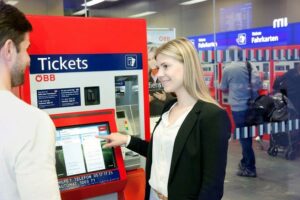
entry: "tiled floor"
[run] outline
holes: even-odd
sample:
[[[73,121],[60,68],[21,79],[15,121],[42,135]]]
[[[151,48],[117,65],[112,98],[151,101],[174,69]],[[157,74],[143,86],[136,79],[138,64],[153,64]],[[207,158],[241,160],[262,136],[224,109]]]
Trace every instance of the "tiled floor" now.
[[[286,160],[283,155],[279,153],[277,157],[272,157],[268,155],[266,151],[269,144],[265,144],[265,150],[261,150],[259,144],[254,141],[254,147],[256,156],[257,178],[249,178],[236,176],[237,166],[241,156],[241,149],[238,141],[232,140],[229,147],[227,171],[225,183],[224,194],[223,200],[300,200],[300,158],[299,156],[293,161]]]

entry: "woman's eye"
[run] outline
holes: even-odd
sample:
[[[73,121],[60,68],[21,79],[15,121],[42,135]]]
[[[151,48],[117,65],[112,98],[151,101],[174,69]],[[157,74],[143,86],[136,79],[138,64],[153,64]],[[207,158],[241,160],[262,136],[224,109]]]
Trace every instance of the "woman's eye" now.
[[[167,67],[168,69],[168,65],[163,65],[162,67],[166,69]]]

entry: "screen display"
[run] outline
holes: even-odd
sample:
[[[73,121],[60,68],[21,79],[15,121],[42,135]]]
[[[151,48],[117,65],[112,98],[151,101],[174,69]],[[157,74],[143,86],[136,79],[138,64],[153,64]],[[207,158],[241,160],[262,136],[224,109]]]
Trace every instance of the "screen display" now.
[[[102,147],[106,141],[102,139],[95,137],[98,136],[111,134],[108,123],[100,123],[98,124],[76,125],[77,126],[63,127],[57,128],[56,133],[56,167],[58,178],[68,177],[70,176],[111,169],[116,168],[116,162],[113,149],[109,148],[103,149]]]

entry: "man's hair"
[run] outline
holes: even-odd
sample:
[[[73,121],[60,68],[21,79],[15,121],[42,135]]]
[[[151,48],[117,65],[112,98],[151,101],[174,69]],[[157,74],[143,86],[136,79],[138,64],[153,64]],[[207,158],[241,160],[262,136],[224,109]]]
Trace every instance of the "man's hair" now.
[[[16,46],[18,52],[20,43],[24,40],[25,33],[32,31],[32,26],[28,20],[26,18],[24,14],[15,7],[4,3],[4,2],[0,0],[0,49],[1,49],[7,40],[11,39],[14,43]]]
[[[228,49],[229,53],[229,57],[231,61],[242,61],[243,59],[243,53],[241,48],[237,46],[229,46]]]

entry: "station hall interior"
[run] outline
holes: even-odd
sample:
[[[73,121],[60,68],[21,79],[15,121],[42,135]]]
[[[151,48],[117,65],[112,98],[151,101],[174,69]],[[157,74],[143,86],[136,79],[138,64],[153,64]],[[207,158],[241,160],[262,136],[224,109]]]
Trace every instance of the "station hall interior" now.
[[[300,27],[299,0],[140,0],[106,0],[100,1],[88,6],[89,0],[3,0],[23,11],[38,28],[44,29],[33,34],[34,41],[45,40],[39,49],[39,41],[33,44],[31,58],[34,62],[31,67],[36,65],[40,60],[39,56],[44,55],[44,63],[71,58],[81,63],[84,69],[86,61],[76,54],[87,54],[92,60],[101,60],[116,71],[96,70],[94,74],[84,75],[79,74],[72,77],[67,73],[55,73],[56,85],[45,83],[46,72],[36,70],[30,71],[29,80],[24,87],[14,90],[17,96],[48,112],[53,118],[60,134],[73,130],[68,128],[62,118],[70,118],[73,123],[82,114],[84,119],[81,125],[91,119],[95,110],[103,116],[100,121],[92,120],[94,124],[100,124],[104,131],[123,130],[129,134],[148,140],[159,117],[157,114],[151,115],[151,105],[143,98],[151,92],[148,83],[148,60],[143,57],[149,56],[147,46],[158,46],[176,37],[187,37],[196,48],[203,70],[204,80],[212,96],[230,113],[228,98],[219,88],[224,68],[229,62],[228,46],[235,45],[241,47],[242,61],[248,60],[258,71],[261,79],[264,94],[273,95],[275,80],[300,64]],[[300,136],[299,119],[272,122],[242,130],[232,129],[232,136],[229,141],[228,155],[223,200],[300,200]],[[122,200],[140,200],[144,198],[145,159],[134,152],[122,147],[121,152],[104,151],[108,159],[104,158],[107,170],[118,168],[119,162],[124,162],[123,170],[115,171],[106,179],[112,179],[118,174],[117,186],[100,186],[100,193],[87,189],[93,195],[85,194],[82,198],[72,194],[65,194],[65,199]],[[238,140],[243,137],[252,137],[255,156],[257,177],[244,177],[236,175],[242,155],[242,150]],[[57,101],[48,106],[42,99],[52,100],[55,87],[61,92],[70,95],[74,99],[72,103],[57,106]],[[143,64],[137,68],[137,72],[131,69],[122,71],[114,63],[120,64],[119,59],[129,59],[123,49],[127,49],[135,61]],[[76,31],[71,33],[66,33],[60,38],[58,29],[75,30],[77,23],[79,29],[92,26],[93,30],[77,30],[81,35],[76,35]],[[63,43],[69,34],[75,44],[67,43],[68,47],[58,48],[56,40]],[[85,19],[102,19],[98,28],[88,21],[87,26],[83,25]],[[273,135],[285,137],[283,145],[274,145]],[[62,180],[68,177],[66,169],[59,168]],[[57,157],[63,157],[63,149],[56,148]],[[94,44],[91,48],[80,41],[82,39]],[[135,26],[128,20],[123,23],[122,19],[129,19],[138,26]],[[66,184],[64,190],[75,189]],[[68,25],[64,27],[60,22],[65,20]],[[63,136],[58,136],[60,143],[64,140]],[[116,122],[116,127],[106,127]],[[39,78],[44,85],[39,86]],[[108,38],[106,43],[105,38],[96,38],[104,36]],[[127,187],[124,175],[127,174]],[[238,49],[233,56],[238,56]],[[124,161],[119,161],[120,154]],[[115,31],[110,36],[109,31]],[[109,122],[102,122],[105,118]],[[84,79],[81,83],[75,82]],[[72,117],[69,113],[75,113]],[[54,35],[55,39],[49,38]],[[120,195],[122,189],[124,194]],[[46,79],[51,79],[50,75]]]

